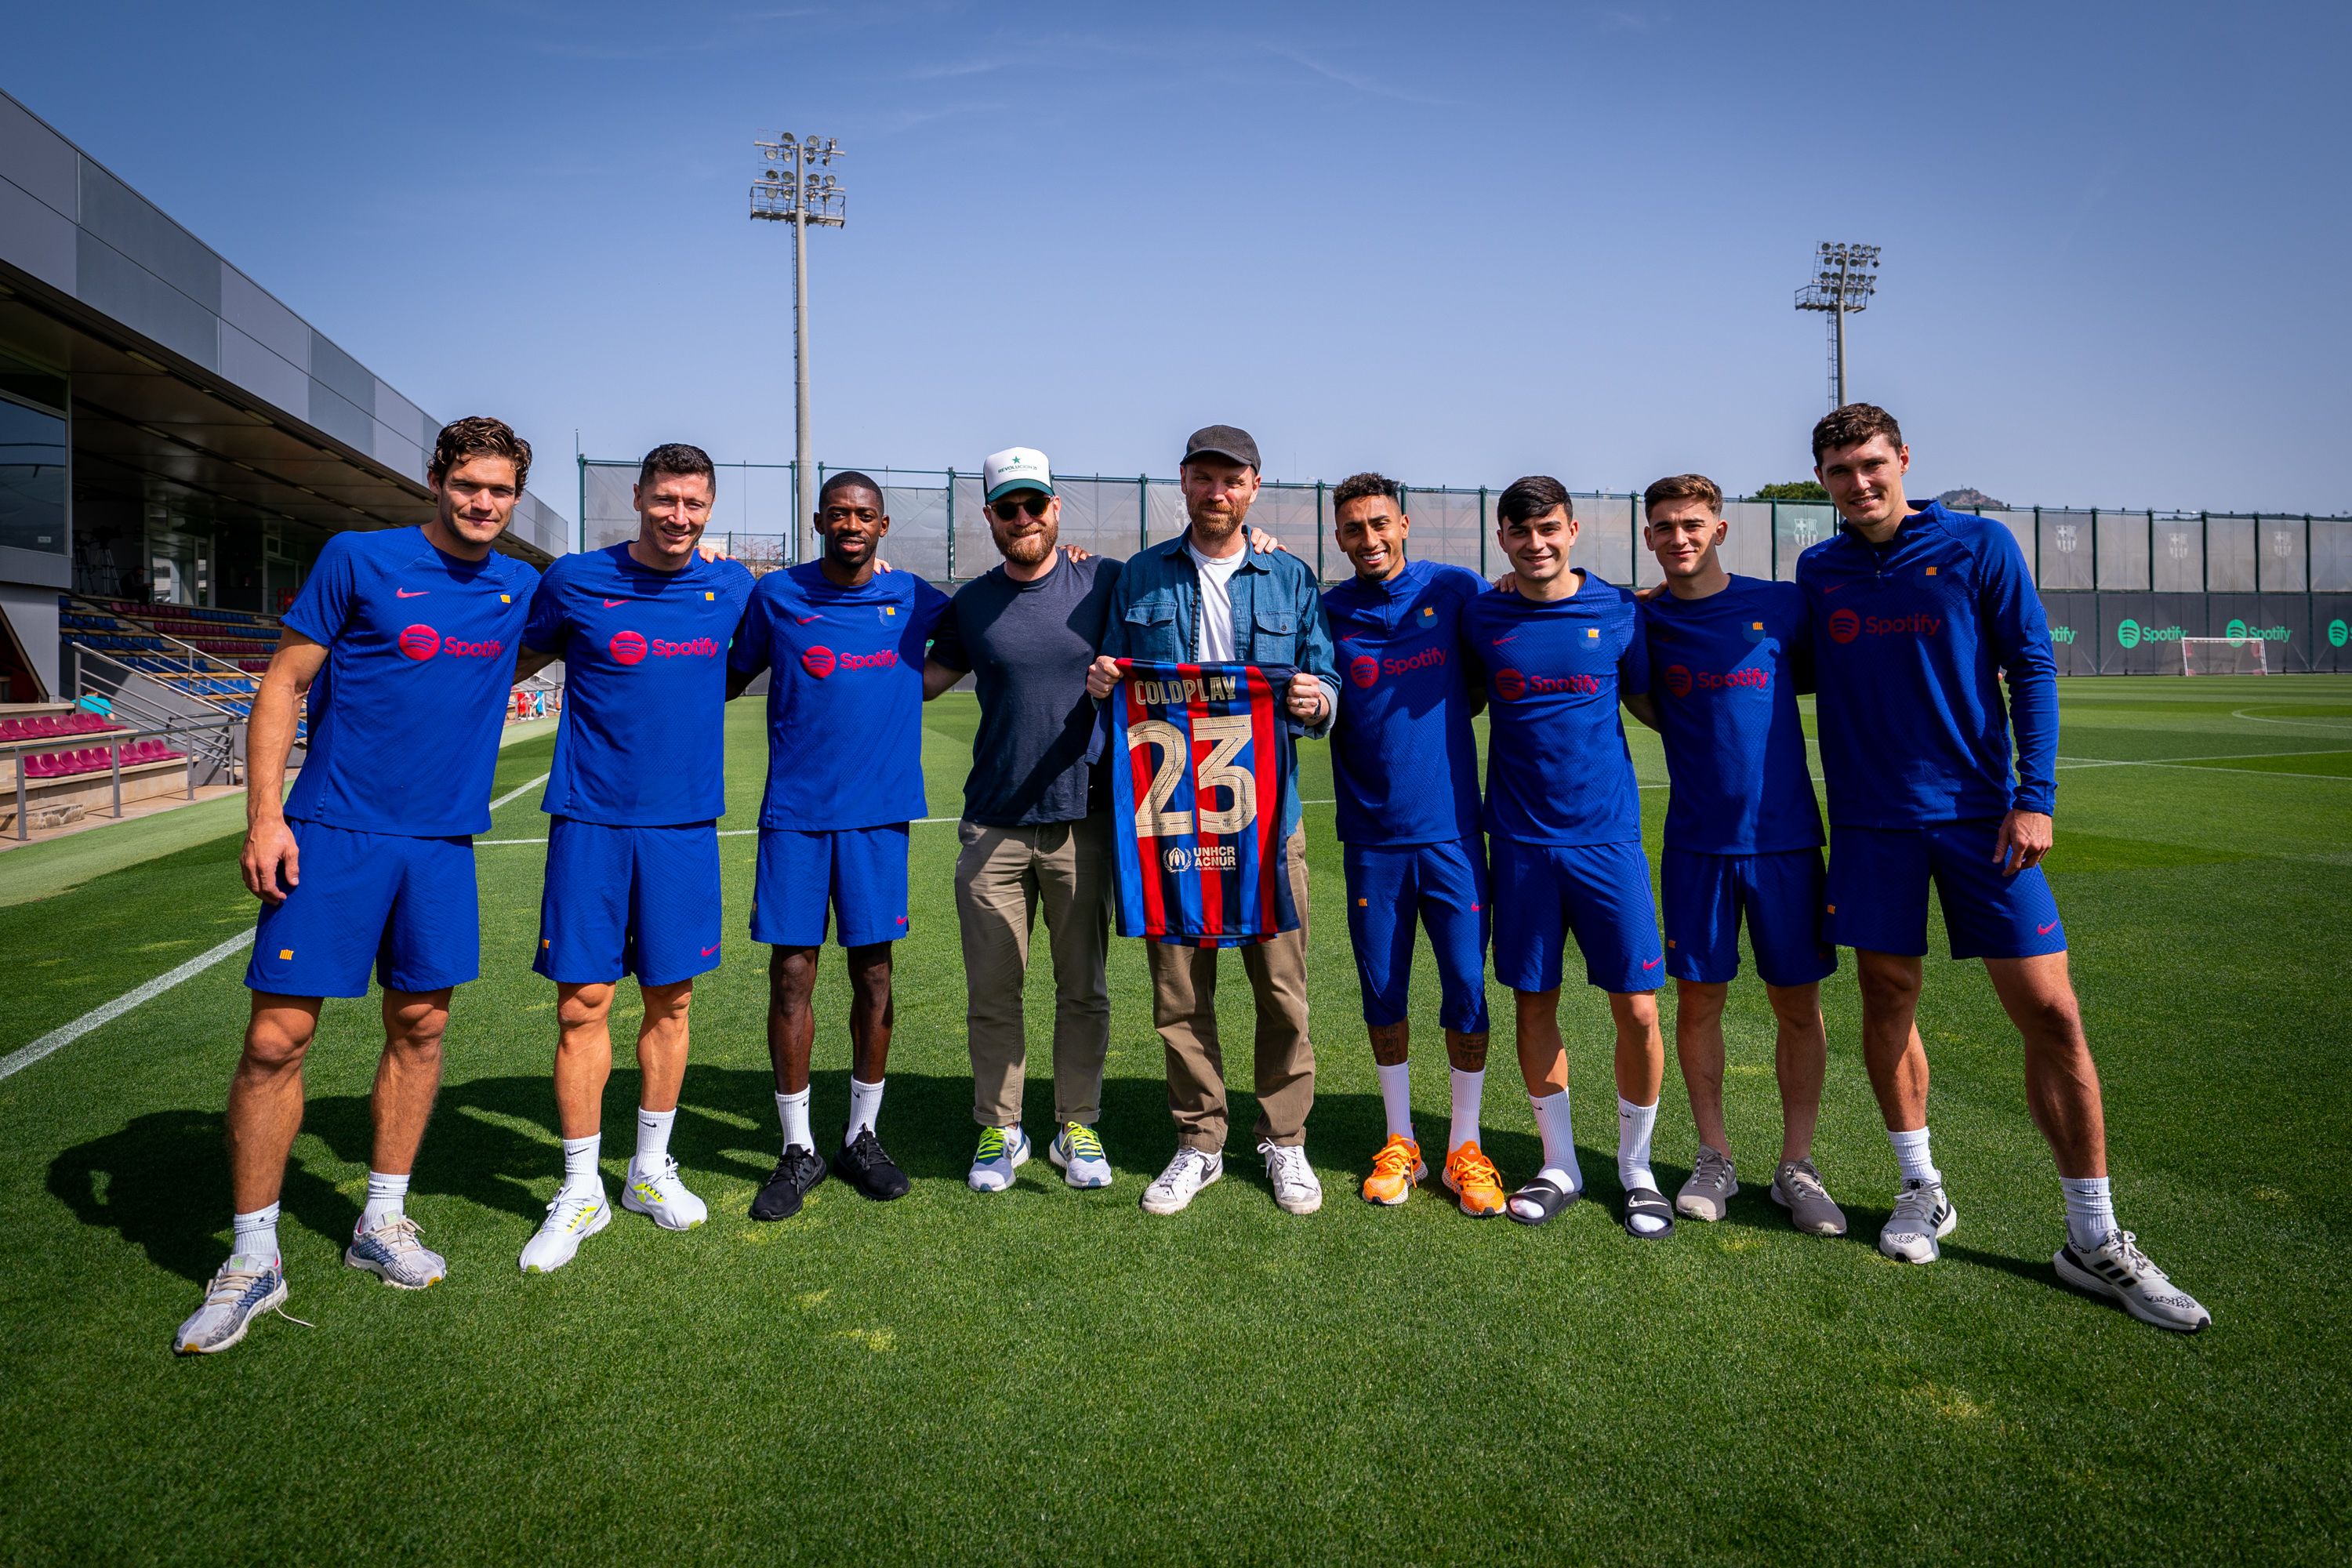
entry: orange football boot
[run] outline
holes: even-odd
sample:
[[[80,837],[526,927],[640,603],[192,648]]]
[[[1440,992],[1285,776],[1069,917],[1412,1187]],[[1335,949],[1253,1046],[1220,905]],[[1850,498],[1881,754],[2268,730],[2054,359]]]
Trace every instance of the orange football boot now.
[[[1402,1135],[1391,1135],[1374,1160],[1371,1173],[1362,1183],[1361,1196],[1369,1202],[1392,1207],[1404,1203],[1412,1185],[1426,1177],[1427,1170],[1416,1142]]]
[[[1505,1213],[1507,1197],[1496,1169],[1474,1140],[1456,1147],[1447,1157],[1443,1176],[1444,1184],[1457,1194],[1462,1211],[1472,1217],[1489,1217]]]

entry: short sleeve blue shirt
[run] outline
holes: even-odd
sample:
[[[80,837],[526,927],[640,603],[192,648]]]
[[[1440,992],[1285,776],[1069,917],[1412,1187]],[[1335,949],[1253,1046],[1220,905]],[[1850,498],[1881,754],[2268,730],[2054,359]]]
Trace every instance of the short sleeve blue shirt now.
[[[1576,846],[1641,841],[1639,793],[1619,712],[1621,692],[1645,692],[1649,677],[1641,615],[1630,593],[1582,570],[1580,590],[1569,599],[1537,603],[1514,593],[1486,591],[1464,606],[1460,646],[1473,678],[1483,681],[1489,700],[1488,770],[1485,820],[1488,833],[1528,843]]]
[[[417,837],[462,837],[489,829],[488,794],[526,616],[539,574],[524,562],[495,552],[476,563],[445,553],[414,528],[331,535],[284,623],[328,649],[326,661],[310,691],[308,752],[286,804],[286,816],[355,831]]]
[[[695,559],[675,574],[655,571],[636,563],[626,543],[560,558],[539,584],[522,639],[529,647],[563,659],[566,700],[542,809],[549,814],[611,826],[657,826],[710,821],[725,813],[724,730],[727,650],[752,587],[751,574],[738,562]]]
[[[1672,782],[1664,840],[1670,849],[1719,855],[1769,853],[1818,847],[1824,842],[1796,696],[1811,686],[1810,614],[1796,584],[1733,575],[1724,590],[1687,602],[1664,593],[1642,602],[1653,697]]]
[[[760,826],[817,832],[908,822],[929,815],[921,765],[923,666],[931,631],[951,600],[911,572],[877,573],[859,588],[840,588],[824,577],[819,561],[761,576],[753,590],[730,656],[731,667],[746,675],[769,670],[770,766]]]
[[[1480,807],[1470,695],[1458,643],[1462,606],[1488,588],[1477,574],[1458,567],[1415,560],[1385,583],[1349,580],[1322,595],[1344,690],[1331,734],[1338,837],[1344,842],[1370,846],[1406,846],[1454,841],[1478,831]]]

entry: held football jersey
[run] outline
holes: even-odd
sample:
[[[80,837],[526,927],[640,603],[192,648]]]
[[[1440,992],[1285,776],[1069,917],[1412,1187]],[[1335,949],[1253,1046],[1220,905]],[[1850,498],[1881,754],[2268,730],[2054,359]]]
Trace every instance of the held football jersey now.
[[[1338,837],[1344,842],[1370,846],[1405,846],[1455,841],[1478,830],[1480,807],[1470,692],[1457,643],[1462,605],[1488,589],[1485,580],[1461,567],[1415,561],[1384,583],[1352,580],[1324,592],[1323,599],[1344,689],[1331,736]]]
[[[1168,943],[1208,947],[1247,945],[1298,927],[1280,830],[1287,806],[1292,737],[1278,710],[1292,671],[1239,664],[1176,664],[1121,659],[1127,676],[1102,709],[1108,742],[1119,932]]]
[[[626,542],[557,559],[541,581],[523,635],[524,645],[563,659],[566,699],[541,810],[552,815],[611,826],[663,826],[708,821],[725,814],[723,734],[728,648],[754,582],[740,562],[692,560],[675,574],[656,571],[636,563]]]
[[[930,631],[951,601],[911,572],[877,573],[862,587],[840,588],[824,576],[821,562],[809,562],[758,579],[730,656],[731,667],[748,675],[769,669],[770,763],[760,825],[764,827],[827,832],[908,822],[928,815],[921,763],[922,671]]]
[[[1668,765],[1671,789],[1664,833],[1669,849],[1719,855],[1748,855],[1818,847],[1824,842],[1796,696],[1811,687],[1811,635],[1802,593],[1794,584],[1732,575],[1724,590],[1697,600],[1683,600],[1666,593],[1641,602],[1653,699]]]
[[[1483,680],[1488,700],[1488,771],[1485,821],[1487,833],[1530,843],[1572,846],[1641,841],[1639,795],[1619,710],[1620,693],[1646,691],[1649,679],[1641,617],[1630,593],[1581,570],[1580,592],[1566,600],[1536,603],[1517,594],[1491,590],[1468,602],[1462,614],[1461,645],[1473,679]]]
[[[308,752],[285,805],[286,816],[349,830],[417,837],[460,837],[488,830],[490,785],[524,624],[539,574],[526,563],[494,552],[478,563],[443,553],[416,528],[331,534],[285,619],[287,626],[327,647],[326,660],[310,690]]]

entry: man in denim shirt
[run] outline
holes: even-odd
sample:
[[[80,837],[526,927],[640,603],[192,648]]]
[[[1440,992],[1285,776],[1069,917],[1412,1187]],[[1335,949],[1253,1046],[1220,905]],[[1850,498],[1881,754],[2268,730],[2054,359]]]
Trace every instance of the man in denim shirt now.
[[[1114,592],[1102,653],[1088,673],[1088,689],[1098,700],[1108,697],[1120,678],[1118,658],[1172,662],[1241,662],[1296,668],[1284,702],[1289,719],[1310,738],[1326,736],[1336,714],[1339,689],[1332,647],[1313,570],[1294,555],[1254,549],[1244,523],[1260,484],[1258,449],[1246,431],[1212,425],[1191,437],[1180,472],[1189,526],[1184,535],[1130,557]],[[1305,1121],[1313,1100],[1314,1059],[1307,1030],[1307,876],[1295,772],[1282,835],[1300,928],[1240,950],[1256,1002],[1255,1086],[1260,1110],[1256,1131],[1277,1203],[1287,1212],[1305,1215],[1319,1207],[1322,1191],[1303,1151]],[[1181,1133],[1177,1154],[1140,1200],[1146,1213],[1173,1214],[1222,1174],[1227,1113],[1214,1005],[1218,951],[1148,942],[1145,949],[1153,983],[1155,1024],[1166,1047],[1171,1109]]]

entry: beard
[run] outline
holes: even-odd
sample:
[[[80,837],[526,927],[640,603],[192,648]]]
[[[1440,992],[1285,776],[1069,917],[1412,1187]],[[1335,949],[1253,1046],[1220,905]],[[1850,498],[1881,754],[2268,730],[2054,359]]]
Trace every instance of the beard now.
[[[992,526],[992,531],[996,547],[1007,561],[1025,566],[1035,565],[1044,560],[1056,546],[1058,531],[1056,523],[1041,520],[1035,527],[1016,534],[1007,527]]]

